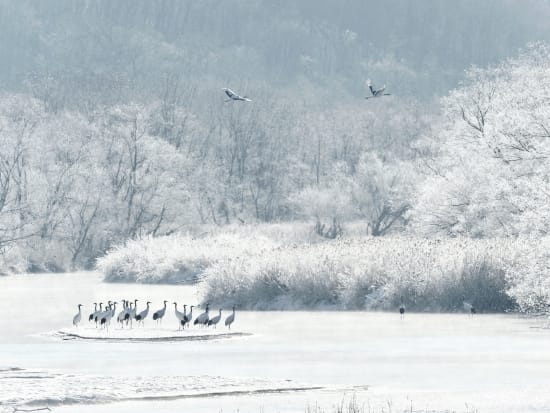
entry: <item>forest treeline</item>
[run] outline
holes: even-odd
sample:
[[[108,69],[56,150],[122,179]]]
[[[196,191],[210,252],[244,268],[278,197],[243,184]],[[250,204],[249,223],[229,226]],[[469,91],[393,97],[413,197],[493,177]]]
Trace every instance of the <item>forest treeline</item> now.
[[[73,110],[49,110],[47,101],[20,94],[5,94],[0,97],[0,242],[5,254],[14,248],[28,256],[31,263],[50,262],[63,268],[89,266],[93,259],[115,244],[147,235],[168,235],[198,224],[222,225],[288,221],[312,221],[313,229],[320,237],[335,238],[342,235],[346,222],[360,221],[366,223],[365,235],[381,236],[394,231],[423,235],[465,236],[476,238],[526,235],[539,237],[548,233],[550,106],[550,48],[536,43],[516,57],[490,69],[471,69],[462,85],[442,100],[441,114],[436,116],[415,100],[391,97],[315,111],[290,101],[277,101],[268,97],[252,102],[224,102],[222,97],[205,112],[196,111],[180,94],[178,81],[167,82],[163,98],[152,102],[98,106],[85,113]]]
[[[550,39],[550,3],[538,0],[465,0],[458,2],[399,0],[329,0],[325,1],[305,0],[234,0],[221,2],[214,0],[40,0],[0,1],[0,87],[11,91],[32,90],[36,93],[46,94],[54,105],[79,105],[99,99],[104,103],[117,103],[156,96],[163,82],[163,75],[177,73],[201,86],[200,90],[232,84],[235,88],[267,86],[291,97],[315,101],[320,97],[338,101],[364,95],[363,83],[367,77],[389,85],[401,95],[429,98],[443,95],[462,78],[464,69],[474,65],[483,67],[509,57],[529,42]]]
[[[382,235],[404,219],[410,203],[415,176],[412,162],[416,155],[410,144],[417,139],[428,119],[412,102],[387,101],[367,112],[359,105],[318,112],[305,111],[300,106],[266,100],[247,104],[224,103],[222,97],[209,113],[199,113],[173,99],[177,85],[169,84],[165,99],[149,103],[132,103],[101,107],[87,113],[75,111],[49,111],[47,102],[25,95],[0,95],[0,223],[0,243],[5,250],[12,244],[27,245],[38,255],[33,261],[39,262],[47,257],[62,267],[86,265],[114,243],[141,236],[170,234],[195,224],[229,224],[318,219],[318,234],[333,238],[338,234],[330,232],[347,220],[364,219],[371,223],[373,235]]]
[[[139,237],[168,235],[188,230],[191,226],[307,221],[320,239],[333,239],[345,234],[347,223],[364,222],[364,235],[382,236],[390,233],[482,237],[548,234],[548,157],[550,52],[544,43],[529,44],[518,55],[517,48],[529,40],[548,37],[548,26],[541,21],[548,11],[547,3],[540,2],[486,1],[474,11],[469,1],[443,7],[439,2],[386,2],[384,7],[371,2],[332,3],[236,1],[232,2],[152,1],[45,1],[0,2],[2,55],[0,107],[0,247],[2,272],[86,268],[111,247]],[[387,83],[392,96],[364,101],[366,76],[379,83]],[[230,86],[252,98],[252,102],[225,102],[221,86]],[[525,28],[517,33],[505,24],[508,18]],[[454,87],[441,101],[431,97]],[[482,69],[474,67],[462,73],[472,62],[486,66]],[[493,31],[501,36],[493,45]]]

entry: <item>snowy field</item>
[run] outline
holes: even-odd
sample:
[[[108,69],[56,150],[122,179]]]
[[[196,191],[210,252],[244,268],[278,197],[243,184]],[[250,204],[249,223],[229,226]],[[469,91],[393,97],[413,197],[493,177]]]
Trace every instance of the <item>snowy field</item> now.
[[[99,334],[153,337],[156,331],[160,337],[198,336],[205,333],[200,330],[178,331],[176,320],[170,307],[161,327],[149,322],[143,330],[97,332],[85,322],[77,330],[70,327],[77,303],[84,304],[83,314],[89,313],[91,302],[108,299],[136,298],[153,301],[152,309],[160,308],[162,300],[196,305],[201,299],[193,286],[107,284],[95,273],[15,276],[0,278],[0,313],[10,315],[0,319],[0,411],[12,411],[12,405],[24,408],[49,406],[56,412],[204,412],[300,412],[317,403],[327,408],[354,394],[367,411],[404,412],[445,412],[545,412],[550,410],[550,331],[547,320],[522,318],[511,315],[479,315],[472,318],[463,314],[407,314],[403,321],[394,313],[371,312],[238,312],[232,332],[250,334],[222,339],[181,341],[101,340]],[[62,335],[75,334],[96,335],[93,340],[65,339]],[[227,333],[226,329],[218,327],[207,334]]]

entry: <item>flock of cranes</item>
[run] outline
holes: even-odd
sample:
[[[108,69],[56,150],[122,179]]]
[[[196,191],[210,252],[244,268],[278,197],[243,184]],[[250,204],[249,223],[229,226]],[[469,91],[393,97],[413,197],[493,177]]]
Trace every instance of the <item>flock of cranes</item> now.
[[[137,313],[137,304],[139,300],[135,299],[133,302],[126,300],[122,300],[122,308],[120,312],[116,311],[118,302],[108,301],[107,305],[103,308],[103,303],[94,303],[94,311],[89,314],[88,321],[95,323],[97,327],[108,329],[112,319],[116,317],[116,322],[120,324],[121,328],[132,326],[134,320],[139,325],[144,325],[144,321],[149,316],[151,302],[146,301],[146,308]],[[179,329],[184,329],[190,326],[191,322],[195,325],[207,327],[211,326],[215,328],[222,318],[222,309],[220,309],[217,315],[210,317],[210,305],[206,304],[205,311],[198,315],[193,321],[193,311],[194,305],[189,306],[189,313],[187,310],[187,305],[183,304],[183,312],[179,311],[176,302],[174,302],[174,312],[178,321]],[[165,317],[168,301],[164,300],[163,307],[154,312],[151,317],[158,324],[162,323],[162,319]],[[233,305],[231,314],[225,318],[225,326],[230,329],[235,319],[235,306]],[[73,326],[78,326],[82,320],[82,304],[78,304],[78,312],[73,318]]]
[[[464,310],[470,315],[472,316],[477,313],[477,311],[474,305],[467,301],[465,301],[465,297],[463,295],[462,300],[462,302]],[[400,302],[399,311],[401,319],[403,319],[405,314],[405,307],[403,299],[401,295]]]
[[[178,321],[179,329],[184,329],[189,326],[192,320],[194,325],[203,326],[212,326],[215,328],[221,320],[223,310],[220,308],[217,315],[210,317],[210,305],[206,304],[205,311],[197,316],[193,322],[193,311],[194,305],[190,305],[188,313],[186,304],[183,305],[183,312],[179,311],[177,303],[173,301],[174,309],[174,313]],[[116,317],[116,321],[120,324],[121,328],[128,325],[132,326],[134,319],[138,325],[143,325],[145,320],[149,314],[151,302],[147,301],[146,308],[137,314],[137,306],[138,300],[136,299],[132,302],[126,300],[122,300],[122,309]],[[107,329],[116,313],[117,302],[108,301],[108,305],[103,308],[103,303],[94,303],[94,311],[89,314],[88,321]],[[163,307],[159,309],[152,314],[152,319],[158,324],[160,324],[166,313],[168,301],[164,300]],[[463,296],[463,309],[472,316],[477,313],[476,308],[470,303],[465,301]],[[225,326],[230,329],[235,319],[235,306],[232,306],[232,312],[225,320]],[[78,312],[73,318],[73,325],[78,326],[82,319],[82,304],[78,304]],[[403,319],[405,314],[405,306],[403,300],[401,296],[399,310],[401,319]]]
[[[385,93],[386,85],[379,89],[376,89],[371,82],[369,78],[366,82],[368,88],[372,95],[365,97],[365,99],[378,98],[384,96],[389,96],[392,94]],[[228,88],[222,88],[228,98],[224,101],[227,102],[234,101],[238,101],[251,102],[252,100],[246,96],[241,96],[232,90]]]
[[[146,308],[137,314],[137,298],[133,303],[126,300],[122,300],[122,310],[117,314],[116,321],[122,326],[131,324],[134,319],[138,325],[143,325],[144,321],[148,316],[151,302],[146,302]],[[103,308],[103,303],[94,303],[94,310],[89,316],[89,321],[106,328],[110,325],[111,319],[115,317],[117,302],[108,301],[108,305]],[[222,309],[219,310],[219,314],[211,318],[209,316],[209,305],[207,304],[204,312],[195,318],[193,325],[215,326],[221,321]],[[180,328],[184,328],[190,325],[193,315],[193,308],[196,306],[190,306],[189,314],[187,311],[187,304],[183,306],[184,311],[182,312],[177,309],[177,303],[174,302],[176,318],[179,320]],[[236,101],[251,102],[252,100],[246,96],[242,96],[228,88],[222,88],[228,99],[224,102]],[[366,99],[374,98],[391,95],[385,92],[386,86],[376,90],[369,78],[366,83],[372,95],[365,98]],[[168,301],[164,301],[164,307],[153,313],[152,319],[160,323],[165,315]],[[82,316],[81,311],[82,305],[78,303],[78,312],[73,318],[73,325],[76,326],[81,322]],[[225,324],[229,329],[235,318],[235,308],[233,305],[233,312],[225,320]],[[404,317],[405,309],[401,298],[401,304],[399,310],[401,317]],[[468,304],[472,314],[475,313],[474,307]]]

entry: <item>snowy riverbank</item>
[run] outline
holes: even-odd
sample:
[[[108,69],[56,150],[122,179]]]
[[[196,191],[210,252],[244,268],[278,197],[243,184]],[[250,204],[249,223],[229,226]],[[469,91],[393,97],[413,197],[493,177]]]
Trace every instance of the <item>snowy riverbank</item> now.
[[[77,328],[65,328],[45,334],[48,336],[56,337],[65,340],[94,340],[138,342],[164,342],[206,340],[210,340],[232,338],[249,336],[250,333],[236,331],[232,331],[225,329],[212,329],[178,330],[174,328],[145,328],[123,329],[114,327],[107,330],[101,328],[85,327]]]
[[[249,332],[251,336],[227,339],[179,341],[63,340],[40,334],[46,331],[69,331],[76,304],[83,303],[86,315],[93,307],[89,304],[107,298],[137,297],[141,305],[148,298],[158,309],[163,300],[190,304],[198,301],[196,286],[105,283],[98,273],[69,273],[65,274],[34,274],[0,278],[0,291],[9,291],[0,302],[0,313],[6,314],[16,308],[17,316],[3,318],[0,339],[0,366],[23,369],[0,374],[0,405],[10,413],[13,406],[28,408],[50,406],[55,413],[133,413],[149,412],[168,413],[190,411],[199,413],[218,412],[240,412],[293,413],[316,403],[329,407],[341,401],[343,394],[355,395],[375,412],[387,411],[387,401],[392,400],[392,411],[409,411],[413,400],[413,410],[466,412],[465,403],[483,413],[542,412],[550,405],[548,365],[550,361],[548,320],[509,315],[419,314],[408,312],[403,320],[396,312],[275,311],[259,312],[238,310],[232,331]],[[177,335],[177,321],[172,309],[158,327],[147,318],[144,328],[154,330],[172,329]],[[85,321],[77,329],[84,330],[92,325]],[[265,392],[283,388],[282,393]]]
[[[396,236],[380,237],[351,236],[335,240],[313,240],[304,227],[298,226],[294,233],[290,233],[287,226],[281,225],[278,231],[264,231],[271,226],[252,227],[248,234],[245,227],[235,227],[227,233],[205,234],[201,236],[179,235],[130,241],[123,246],[116,248],[99,260],[98,267],[108,281],[123,281],[145,283],[178,283],[192,280],[200,281],[205,301],[251,309],[395,309],[402,296],[408,309],[418,311],[461,311],[464,298],[472,302],[480,312],[520,311],[525,312],[546,312],[550,306],[550,279],[543,269],[550,243],[549,239],[432,239]]]
[[[323,387],[302,384],[286,380],[270,380],[258,378],[240,379],[211,376],[167,376],[163,375],[147,377],[126,377],[124,381],[115,376],[72,374],[62,374],[54,371],[32,370],[11,367],[9,368],[0,368],[0,382],[13,384],[0,387],[0,406],[21,408],[25,406],[29,409],[36,406],[72,406],[84,404],[100,404],[112,402],[131,401],[173,400],[189,398],[242,395],[291,392],[319,389]]]

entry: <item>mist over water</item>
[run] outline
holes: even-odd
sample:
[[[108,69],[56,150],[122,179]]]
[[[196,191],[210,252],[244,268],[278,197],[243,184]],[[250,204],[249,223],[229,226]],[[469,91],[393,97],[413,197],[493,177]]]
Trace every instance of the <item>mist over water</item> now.
[[[550,402],[544,389],[549,386],[547,371],[550,361],[547,350],[550,333],[545,322],[503,315],[480,315],[474,318],[464,314],[436,315],[408,313],[402,321],[397,312],[239,312],[233,330],[250,333],[248,337],[198,342],[114,342],[79,340],[65,341],[46,333],[69,328],[72,311],[63,304],[50,311],[52,301],[61,303],[68,293],[76,301],[82,302],[131,293],[138,297],[146,293],[158,307],[161,299],[177,299],[191,304],[196,298],[195,287],[159,286],[141,287],[130,284],[103,285],[95,274],[79,274],[19,276],[0,279],[2,291],[9,289],[12,294],[2,300],[2,311],[19,306],[20,301],[32,299],[34,307],[46,310],[38,313],[25,306],[19,312],[18,323],[3,321],[0,348],[0,382],[0,403],[11,405],[50,405],[57,411],[88,411],[87,403],[101,403],[90,407],[102,412],[112,412],[127,408],[143,411],[158,407],[168,412],[183,408],[238,410],[303,410],[307,404],[317,401],[328,407],[343,396],[355,394],[360,401],[380,407],[390,399],[395,407],[408,408],[412,399],[415,406],[437,411],[452,409],[462,412],[465,403],[487,412],[538,411]],[[170,311],[160,328],[147,322],[146,330],[172,330],[173,336],[188,334],[177,330],[177,321]],[[89,327],[87,320],[77,330],[84,334]],[[32,285],[48,284],[31,294]],[[276,389],[281,392],[279,396],[262,393]],[[127,405],[103,403],[126,400]],[[17,367],[23,370],[6,370],[5,367]],[[209,398],[215,392],[221,397]]]

